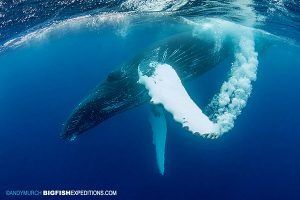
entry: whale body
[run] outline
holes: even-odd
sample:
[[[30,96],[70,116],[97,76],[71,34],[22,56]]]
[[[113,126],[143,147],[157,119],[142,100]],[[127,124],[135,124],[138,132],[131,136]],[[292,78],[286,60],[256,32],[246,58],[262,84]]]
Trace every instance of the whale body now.
[[[224,40],[221,44],[212,37],[198,37],[189,32],[174,35],[164,40],[157,42],[146,49],[140,54],[123,64],[117,69],[108,74],[107,78],[101,83],[85,98],[74,109],[64,125],[61,137],[65,139],[73,140],[79,135],[92,128],[109,118],[117,114],[145,103],[150,102],[150,98],[146,89],[143,85],[138,83],[139,79],[139,70],[142,70],[143,74],[150,76],[153,72],[153,68],[149,67],[149,63],[154,62],[167,64],[173,67],[182,81],[186,81],[192,78],[203,74],[211,69],[218,64],[228,56],[230,45]]]

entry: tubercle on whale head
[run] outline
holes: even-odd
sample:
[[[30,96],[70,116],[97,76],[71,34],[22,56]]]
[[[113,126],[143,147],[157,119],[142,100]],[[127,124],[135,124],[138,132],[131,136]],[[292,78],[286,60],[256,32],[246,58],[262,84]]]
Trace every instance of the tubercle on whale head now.
[[[80,106],[79,104],[73,113],[72,113],[64,124],[63,129],[60,135],[60,136],[62,139],[66,139],[72,141],[74,141],[77,137],[82,131],[85,131],[84,126],[81,126],[85,124],[83,122],[82,124],[83,113],[81,113],[81,110],[83,110],[82,104],[80,104]]]
[[[87,109],[90,107],[91,104],[92,103],[85,99],[85,100],[78,105],[76,107],[70,115],[65,122],[63,126],[63,129],[60,135],[62,137],[61,138],[73,141],[80,133],[84,131],[88,128],[88,124],[83,122],[87,122],[90,120],[86,120],[92,116],[91,113],[93,113],[95,111]]]
[[[80,122],[75,122],[73,119],[73,115],[71,115],[69,119],[68,119],[63,127],[62,131],[61,131],[60,136],[62,139],[71,140],[69,141],[74,141],[80,133],[80,129],[81,129],[79,125]]]
[[[100,121],[92,118],[93,114],[92,115],[93,111],[88,111],[90,110],[85,111],[88,106],[87,107],[83,106],[84,107],[80,106],[76,109],[76,111],[72,113],[66,122],[60,135],[61,138],[64,139],[72,141],[76,139],[80,134],[95,126],[96,121]]]
[[[76,132],[71,135],[66,134],[64,131],[60,134],[60,136],[63,140],[64,139],[71,141],[74,141],[77,137],[77,136],[80,134]]]
[[[103,121],[107,118],[108,118],[109,112],[109,107],[105,106],[105,103],[103,104],[100,103],[105,102],[105,99],[98,98],[100,99],[96,100],[92,99],[94,98],[87,97],[84,102],[85,103],[80,103],[71,114],[65,123],[61,134],[61,138],[66,139],[72,141],[76,139],[80,134],[92,128],[97,124]],[[106,111],[107,108],[107,113]]]

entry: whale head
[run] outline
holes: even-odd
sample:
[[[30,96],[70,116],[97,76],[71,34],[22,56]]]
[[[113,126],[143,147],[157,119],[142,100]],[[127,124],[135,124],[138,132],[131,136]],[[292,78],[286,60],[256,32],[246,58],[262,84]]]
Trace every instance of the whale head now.
[[[73,140],[80,134],[92,128],[98,124],[111,117],[121,112],[142,104],[146,99],[146,93],[142,85],[136,84],[138,77],[137,72],[135,76],[133,72],[129,71],[116,70],[110,73],[107,77],[105,81],[96,87],[94,91],[83,100],[73,111],[65,123],[61,137],[65,139]]]

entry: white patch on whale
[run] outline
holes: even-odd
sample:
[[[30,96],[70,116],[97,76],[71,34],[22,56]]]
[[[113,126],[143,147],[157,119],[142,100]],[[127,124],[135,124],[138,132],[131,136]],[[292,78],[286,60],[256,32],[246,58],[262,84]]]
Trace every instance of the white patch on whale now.
[[[165,109],[173,115],[175,121],[181,123],[183,127],[188,129],[191,133],[198,134],[205,136],[217,132],[217,128],[215,124],[211,121],[194,102],[189,96],[176,72],[170,65],[166,64],[161,64],[153,62],[149,65],[155,65],[155,70],[151,76],[143,75],[141,71],[139,71],[139,83],[144,85],[148,91],[151,98],[151,103],[156,104],[162,104]]]

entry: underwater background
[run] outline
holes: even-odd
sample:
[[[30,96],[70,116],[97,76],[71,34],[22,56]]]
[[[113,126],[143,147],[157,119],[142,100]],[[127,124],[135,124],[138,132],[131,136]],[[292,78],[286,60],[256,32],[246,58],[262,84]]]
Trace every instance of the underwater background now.
[[[299,155],[300,141],[300,110],[299,106],[300,98],[300,2],[291,0],[275,0],[255,1],[247,0],[225,1],[162,1],[156,0],[140,1],[136,0],[118,1],[83,1],[79,0],[57,1],[15,0],[11,1],[0,1],[0,193],[1,199],[14,198],[5,196],[5,190],[106,189],[119,191],[117,196],[95,197],[106,199],[212,199],[244,200],[263,199],[300,199],[300,159]],[[148,119],[150,106],[146,104],[120,114],[104,122],[72,141],[63,140],[60,136],[63,124],[75,106],[100,82],[105,79],[108,73],[153,43],[178,33],[192,30],[186,23],[187,19],[200,24],[207,19],[217,20],[219,27],[228,22],[235,26],[226,26],[232,34],[238,33],[240,26],[253,30],[255,45],[258,49],[258,60],[257,79],[252,85],[253,89],[246,106],[238,117],[232,130],[215,140],[211,140],[195,136],[182,128],[180,124],[175,122],[170,114],[166,114],[168,129],[165,158],[165,174],[161,175],[157,168],[151,128]],[[230,67],[233,61],[229,58],[208,72],[184,84],[192,99],[201,107],[205,107],[229,75]]]

